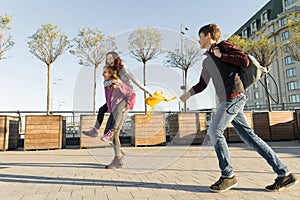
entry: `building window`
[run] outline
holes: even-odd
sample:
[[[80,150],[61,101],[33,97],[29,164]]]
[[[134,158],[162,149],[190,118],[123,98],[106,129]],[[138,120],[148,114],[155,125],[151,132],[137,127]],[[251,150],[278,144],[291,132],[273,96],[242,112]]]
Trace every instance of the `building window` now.
[[[285,17],[281,19],[281,26],[285,26],[287,23],[287,17]]]
[[[292,81],[294,82],[289,82],[287,83],[288,89],[289,91],[298,89],[298,85],[297,82]]]
[[[255,108],[260,108],[260,105],[257,101],[255,104]]]
[[[247,38],[248,36],[248,31],[246,27],[243,31],[243,35],[242,33],[243,38]]]
[[[285,66],[286,65],[294,64],[295,62],[294,58],[292,56],[288,56],[284,58],[285,62]]]
[[[258,87],[258,83],[256,81],[253,85],[253,89],[257,89]]]
[[[298,0],[284,0],[285,7],[286,6],[288,6],[292,4]]]
[[[268,11],[266,11],[262,13],[261,18],[262,23],[264,24],[268,22]]]
[[[259,98],[259,93],[258,92],[254,92],[254,98],[257,99]]]
[[[252,22],[251,25],[251,32],[253,33],[257,31],[257,24],[256,20]]]
[[[300,102],[300,95],[298,94],[294,94],[296,95],[289,95],[289,102],[291,103],[295,103]]]
[[[286,31],[282,33],[282,41],[286,40],[290,38],[290,34],[289,31]]]
[[[287,44],[285,45],[284,46],[284,51],[285,53],[289,53],[291,50],[290,46]]]
[[[296,69],[294,68],[290,68],[292,69],[287,69],[286,72],[286,78],[296,77]]]

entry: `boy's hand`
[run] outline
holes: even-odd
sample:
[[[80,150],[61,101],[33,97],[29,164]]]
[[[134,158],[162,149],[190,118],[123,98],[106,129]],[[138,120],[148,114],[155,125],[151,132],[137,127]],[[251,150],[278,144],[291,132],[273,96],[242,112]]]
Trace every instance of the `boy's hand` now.
[[[184,94],[180,96],[180,100],[185,103],[191,96],[190,92],[185,92]]]
[[[214,54],[214,55],[219,58],[221,58],[221,56],[222,54],[217,46],[216,46],[212,49]]]
[[[118,79],[116,80],[112,80],[112,83],[116,85],[116,86],[120,86],[122,82],[120,82],[122,81]]]

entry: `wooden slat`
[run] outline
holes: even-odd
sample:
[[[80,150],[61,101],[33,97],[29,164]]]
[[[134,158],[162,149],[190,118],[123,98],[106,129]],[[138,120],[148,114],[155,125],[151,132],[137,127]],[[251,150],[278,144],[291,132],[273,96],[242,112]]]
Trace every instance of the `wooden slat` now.
[[[172,143],[177,144],[183,144],[200,143],[202,142],[206,135],[206,114],[204,113],[177,113],[179,114],[174,114],[169,116],[170,139],[171,139]]]
[[[273,112],[269,113],[270,123],[271,132],[272,140],[291,140],[295,139],[294,128],[294,116],[293,112],[288,112],[282,111],[284,112]]]
[[[6,116],[0,116],[0,139],[1,143],[0,146],[0,150],[17,149],[18,147],[19,126],[19,119],[18,117]]]
[[[97,138],[93,138],[86,136],[82,134],[82,131],[87,131],[91,129],[91,127],[94,127],[97,117],[97,115],[81,115],[80,118],[80,148],[84,148],[103,147],[108,146],[108,144],[101,141],[99,137],[103,136],[106,124],[109,117],[109,114],[106,114],[104,117],[103,123],[98,131],[98,136]]]
[[[137,114],[133,116],[132,117],[132,122],[131,120],[132,126],[132,143],[134,146],[143,145],[155,145],[162,144],[166,142],[165,129],[165,123],[164,114],[152,114],[150,119],[148,119],[148,115]]]
[[[264,140],[269,141],[271,139],[270,134],[269,117],[268,112],[263,112],[261,113],[253,113],[253,118],[254,130],[256,134]]]
[[[46,149],[61,148],[65,147],[66,141],[66,117],[60,116],[26,116],[26,127],[24,145],[24,150],[41,149]]]

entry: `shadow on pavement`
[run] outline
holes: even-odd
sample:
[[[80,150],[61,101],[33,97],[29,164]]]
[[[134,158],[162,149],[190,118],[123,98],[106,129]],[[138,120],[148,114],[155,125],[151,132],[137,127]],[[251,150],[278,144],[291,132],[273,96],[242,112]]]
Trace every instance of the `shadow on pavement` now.
[[[93,186],[110,187],[108,186],[117,187],[131,188],[133,187],[157,189],[182,190],[181,191],[193,192],[210,193],[208,186],[190,185],[166,184],[151,182],[122,181],[108,180],[88,179],[70,178],[56,177],[37,176],[25,175],[3,174],[0,174],[0,181],[10,183],[20,183],[43,184],[47,184],[51,185],[55,184],[60,185],[76,185]],[[265,190],[254,188],[236,188],[233,190],[246,191],[262,192]]]

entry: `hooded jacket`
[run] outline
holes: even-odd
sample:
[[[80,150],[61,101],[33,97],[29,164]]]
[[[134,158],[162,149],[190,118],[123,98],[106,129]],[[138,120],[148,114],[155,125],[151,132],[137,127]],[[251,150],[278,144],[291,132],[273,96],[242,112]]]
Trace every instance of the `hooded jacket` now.
[[[116,109],[118,105],[122,100],[126,100],[127,104],[125,109],[132,110],[136,102],[136,95],[132,88],[126,85],[124,82],[120,81],[120,84],[115,88],[105,87],[105,93],[106,101],[108,109],[108,112],[111,113]]]

